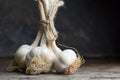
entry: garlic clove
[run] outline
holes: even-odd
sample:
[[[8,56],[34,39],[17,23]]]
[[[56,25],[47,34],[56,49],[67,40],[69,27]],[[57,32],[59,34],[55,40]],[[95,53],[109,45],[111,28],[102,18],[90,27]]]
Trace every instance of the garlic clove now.
[[[36,47],[30,50],[32,51],[29,52],[29,56],[33,57],[38,56],[41,52],[41,47]]]
[[[25,61],[27,53],[32,49],[32,47],[28,45],[21,45],[23,46],[19,47],[15,54],[15,60],[19,67],[21,68],[25,68]]]
[[[31,60],[33,57],[38,56],[41,52],[41,47],[36,47],[34,48],[33,48],[29,51],[31,52],[27,52],[29,53],[26,55],[26,64],[28,64]]]
[[[29,65],[29,63],[33,57],[38,56],[41,52],[41,47],[35,47],[33,48],[27,53],[25,62],[27,66],[28,63]]]
[[[63,51],[62,52],[59,56],[59,58],[64,64],[69,65],[73,63],[74,61],[75,59],[76,61],[77,56],[75,52],[74,51],[70,49],[67,49]]]
[[[58,58],[55,62],[55,68],[57,72],[64,72],[64,70],[68,67],[73,63],[74,63],[74,62],[77,58],[77,57],[76,53],[72,50],[71,49],[67,49],[58,54]]]

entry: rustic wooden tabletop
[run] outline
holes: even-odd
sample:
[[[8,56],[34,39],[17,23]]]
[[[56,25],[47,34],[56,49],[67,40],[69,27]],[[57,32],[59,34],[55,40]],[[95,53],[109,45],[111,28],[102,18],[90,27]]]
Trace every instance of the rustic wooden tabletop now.
[[[87,57],[86,62],[83,66],[82,64],[81,68],[73,75],[69,75],[55,74],[48,74],[32,75],[25,75],[24,73],[14,72],[8,72],[6,71],[6,67],[7,67],[11,59],[12,61],[12,58],[2,58],[1,56],[0,61],[0,80],[120,80],[120,62],[119,62],[120,60],[116,59],[106,58],[90,58],[88,59]]]

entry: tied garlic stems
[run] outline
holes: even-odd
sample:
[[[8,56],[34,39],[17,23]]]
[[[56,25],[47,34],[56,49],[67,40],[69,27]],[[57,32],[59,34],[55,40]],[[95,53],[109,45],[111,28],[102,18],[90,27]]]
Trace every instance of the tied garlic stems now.
[[[52,31],[56,38],[58,37],[58,33],[55,27],[54,26],[54,21],[55,15],[57,12],[59,7],[63,5],[64,4],[63,1],[55,0],[50,1],[52,2],[52,6],[51,4],[49,11],[47,15],[48,15],[48,18],[50,22],[50,27]]]
[[[58,35],[58,33],[54,26],[54,21],[55,15],[58,9],[58,8],[64,4],[63,1],[55,0],[41,0],[41,1],[43,4],[42,10],[40,6],[40,10],[46,15],[42,15],[46,17],[45,21],[48,22],[48,27],[50,28],[47,29],[48,31],[47,30],[46,35],[49,40],[53,40],[57,39]],[[37,1],[40,3],[40,0]],[[54,39],[53,37],[49,37],[52,36],[54,36]],[[49,34],[52,34],[50,36],[49,35]],[[43,10],[44,8],[44,12]],[[48,8],[48,6],[49,6],[49,7]]]
[[[50,28],[48,24],[49,24],[49,22],[46,17],[45,12],[45,10],[43,6],[42,1],[38,0],[38,4],[41,14],[41,18],[43,19],[41,19],[45,25],[44,28],[45,30],[46,28],[45,36],[46,34],[47,39],[52,40],[54,39],[54,37],[52,33],[53,32],[49,30],[51,29],[48,28]]]
[[[70,65],[75,61],[76,58],[77,60],[77,55],[76,54],[73,50],[69,49],[63,51],[59,48],[57,46],[55,42],[56,38],[54,39],[50,41],[49,39],[48,43],[49,44],[47,45],[52,47],[51,50],[52,48],[57,57],[56,59],[57,59],[55,62],[55,67],[56,71],[61,72],[63,72],[65,68],[66,68]],[[50,26],[49,30],[50,29],[49,31],[52,31],[52,33],[53,34],[57,34],[57,32],[54,26],[54,18],[55,14],[57,11],[58,7],[62,5],[62,1],[61,4],[58,5],[57,1],[56,3],[55,1],[53,8],[52,8],[49,10],[50,12],[48,19],[50,19],[49,22],[50,20],[49,28]],[[54,42],[52,43],[51,41],[52,41]],[[49,35],[50,36],[51,36],[53,35]],[[50,34],[51,34],[50,32],[49,34]],[[48,35],[48,34],[45,34],[47,35]]]

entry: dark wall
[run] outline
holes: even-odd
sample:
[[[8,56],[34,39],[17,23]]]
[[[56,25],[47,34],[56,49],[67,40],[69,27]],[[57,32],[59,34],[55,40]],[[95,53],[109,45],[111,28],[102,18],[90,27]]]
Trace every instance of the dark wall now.
[[[119,5],[117,1],[115,0],[110,1],[102,0],[65,0],[65,4],[64,7],[60,8],[56,17],[55,22],[55,27],[56,25],[58,32],[59,30],[59,37],[58,42],[66,45],[75,47],[76,48],[85,56],[95,56],[108,55],[106,56],[115,55],[120,55],[119,50],[120,49],[119,44],[119,30],[118,32],[119,22],[118,20],[119,16]],[[34,0],[0,0],[0,55],[4,53],[11,53],[15,52],[18,47],[23,44],[30,44],[34,40],[39,22],[40,18],[39,17],[39,11],[37,5]]]

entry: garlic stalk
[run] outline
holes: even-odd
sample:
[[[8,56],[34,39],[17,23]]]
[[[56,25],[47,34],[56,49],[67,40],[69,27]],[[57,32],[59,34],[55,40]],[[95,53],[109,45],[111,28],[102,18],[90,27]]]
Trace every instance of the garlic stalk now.
[[[37,0],[38,4],[41,14],[41,19],[42,17],[41,21],[43,21],[44,27],[45,35],[47,39],[52,40],[54,39],[54,35],[53,34],[51,30],[50,32],[49,22],[46,16],[45,5],[44,0],[43,1],[43,3],[41,0]]]
[[[50,3],[49,4],[49,0],[40,0],[42,1],[45,12],[46,14],[48,12]]]
[[[59,0],[41,0],[41,1],[43,4],[44,12],[46,17],[46,21],[50,23],[48,23],[49,28],[48,26],[49,29],[46,29],[49,31],[46,31],[47,38],[50,40],[54,40],[57,39],[58,35],[58,33],[55,28],[54,25],[54,21],[55,15],[59,7],[63,5],[64,4],[63,1]],[[53,35],[54,37],[54,38],[49,36],[49,34]],[[39,0],[38,2],[40,2]],[[51,34],[51,33],[52,33],[53,34]]]

